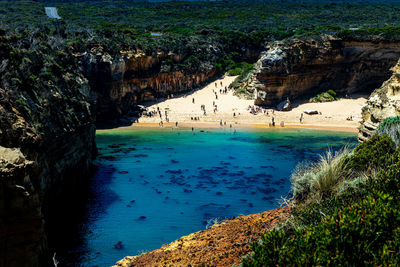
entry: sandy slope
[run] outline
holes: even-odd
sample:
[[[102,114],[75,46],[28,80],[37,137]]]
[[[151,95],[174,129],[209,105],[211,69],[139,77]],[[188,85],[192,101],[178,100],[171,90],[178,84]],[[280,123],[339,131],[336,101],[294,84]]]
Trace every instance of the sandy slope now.
[[[273,116],[278,127],[283,120],[285,126],[299,126],[305,127],[350,130],[355,131],[361,117],[361,109],[366,103],[366,96],[352,96],[352,99],[342,99],[337,101],[325,103],[293,103],[294,108],[290,111],[286,112],[281,112],[268,110],[268,115],[262,112],[256,115],[250,114],[248,107],[253,105],[253,100],[248,100],[239,98],[230,91],[226,94],[220,94],[220,90],[228,86],[236,78],[231,76],[226,76],[190,94],[176,97],[157,103],[149,103],[147,106],[149,111],[156,110],[159,106],[162,116],[161,120],[158,114],[153,117],[142,116],[139,120],[140,123],[134,126],[157,124],[162,120],[166,127],[165,112],[166,109],[170,121],[169,125],[173,125],[178,121],[179,125],[192,126],[214,126],[218,127],[221,120],[229,125],[238,126],[268,126]],[[301,113],[305,110],[316,110],[322,113],[318,115],[304,115],[303,123],[301,125],[299,121]],[[205,105],[206,115],[204,115],[200,105]],[[213,103],[217,105],[218,111],[214,113]],[[345,119],[353,115],[353,122]],[[191,117],[199,117],[199,121],[191,120]],[[218,99],[216,99],[214,91],[217,91]],[[236,117],[232,116],[234,112]],[[192,102],[194,97],[195,103]]]

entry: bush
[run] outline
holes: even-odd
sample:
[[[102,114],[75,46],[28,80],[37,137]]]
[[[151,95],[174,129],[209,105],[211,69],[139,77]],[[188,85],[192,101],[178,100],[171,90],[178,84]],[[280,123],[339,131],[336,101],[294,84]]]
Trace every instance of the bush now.
[[[328,91],[320,93],[316,96],[310,99],[310,102],[328,102],[335,101],[337,99],[336,95],[337,95],[335,91],[331,90],[328,90]]]
[[[348,167],[355,171],[369,170],[374,169],[379,170],[390,164],[390,156],[396,151],[396,146],[392,139],[388,135],[384,134],[385,135],[375,135],[367,141],[362,143],[355,148],[352,156],[350,156],[348,163]]]
[[[316,202],[328,198],[337,191],[343,181],[350,179],[352,174],[347,165],[347,157],[349,152],[346,148],[334,154],[332,151],[328,151],[325,155],[322,155],[317,163],[299,166],[291,177],[293,194],[296,200],[300,202]]]
[[[262,242],[253,243],[251,247],[253,254],[243,260],[243,266],[306,266],[347,265],[351,266],[362,265],[382,265],[398,263],[400,256],[395,249],[400,247],[400,239],[398,239],[400,228],[400,209],[391,195],[380,192],[375,195],[371,195],[359,203],[337,210],[333,215],[317,225],[304,230],[299,230],[293,235],[289,235],[280,230],[274,230],[262,236]]]
[[[324,201],[313,203],[310,205],[297,205],[291,208],[291,216],[281,225],[275,228],[281,229],[288,233],[294,233],[295,230],[304,229],[320,223],[328,216],[332,216],[337,208],[356,202],[368,195],[371,190],[373,182],[376,179],[373,177],[358,177],[349,181],[345,181],[338,193],[333,195]]]
[[[382,191],[391,193],[391,195],[399,199],[400,195],[400,151],[396,151],[392,157],[393,164],[384,171],[381,174],[376,181],[376,189]]]
[[[240,68],[233,68],[235,69],[231,69],[228,71],[228,75],[231,76],[237,76],[241,74],[242,73],[242,69]]]
[[[399,146],[400,142],[400,116],[396,116],[394,117],[389,117],[385,119],[379,125],[376,131],[376,133],[381,135],[386,134],[392,138],[392,139],[396,144],[396,146]]]

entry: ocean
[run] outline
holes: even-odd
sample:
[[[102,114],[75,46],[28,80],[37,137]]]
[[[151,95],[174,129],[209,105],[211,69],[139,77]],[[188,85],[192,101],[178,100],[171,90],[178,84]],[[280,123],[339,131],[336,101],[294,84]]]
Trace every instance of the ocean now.
[[[65,247],[60,251],[60,261],[69,266],[109,266],[126,256],[131,256],[155,249],[193,232],[206,229],[216,220],[220,221],[231,217],[256,213],[279,207],[283,198],[290,197],[290,174],[299,162],[316,160],[320,154],[329,149],[338,150],[344,146],[355,146],[357,142],[355,133],[348,133],[301,129],[239,129],[221,128],[197,130],[193,131],[189,128],[142,128],[138,129],[120,128],[119,129],[98,131],[96,136],[99,155],[96,161],[97,171],[91,181],[89,199],[82,208],[84,211],[76,223],[76,241],[65,243]]]

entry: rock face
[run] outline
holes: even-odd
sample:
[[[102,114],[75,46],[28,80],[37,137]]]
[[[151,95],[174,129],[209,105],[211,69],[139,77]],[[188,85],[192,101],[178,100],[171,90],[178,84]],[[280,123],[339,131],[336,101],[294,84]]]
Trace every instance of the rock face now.
[[[28,266],[24,260],[29,257],[31,262],[38,262],[39,253],[37,253],[37,249],[42,245],[44,232],[43,221],[38,193],[34,190],[30,174],[34,162],[26,160],[26,159],[19,149],[15,149],[5,148],[0,146],[0,179],[1,183],[0,200],[1,227],[0,234],[0,266]],[[26,255],[22,261],[21,257],[22,254]]]
[[[47,40],[40,36],[40,42],[33,36],[0,35],[0,115],[0,266],[38,266],[40,256],[45,256],[44,263],[52,258],[44,255],[47,249],[46,226],[45,221],[47,212],[65,200],[64,194],[68,194],[70,187],[76,192],[80,184],[87,180],[90,163],[96,152],[94,117],[89,103],[91,99],[89,87],[73,56],[65,52],[63,47],[51,47],[52,40]]]
[[[94,48],[90,52],[77,55],[83,67],[92,90],[97,93],[97,121],[101,121],[113,119],[125,114],[135,105],[144,101],[153,100],[193,89],[208,80],[216,74],[216,69],[207,63],[202,63],[195,69],[177,70],[162,63],[167,61],[178,65],[184,56],[170,53],[159,52],[152,55],[147,55],[143,52],[139,50],[133,51],[121,51],[118,55],[113,57],[98,48]]]
[[[287,42],[276,42],[267,47],[267,51],[262,53],[248,82],[246,89],[255,94],[255,104],[269,106],[275,105],[288,97],[292,99],[302,96],[331,89],[343,93],[352,93],[364,90],[371,90],[380,86],[382,82],[390,77],[390,68],[394,66],[400,56],[400,49],[399,42],[385,41],[340,40],[325,35],[321,40],[295,40]]]
[[[362,122],[359,131],[358,138],[360,142],[367,140],[371,136],[373,135],[376,129],[381,121],[388,117],[400,115],[400,61],[392,68],[393,74],[389,79],[383,83],[381,87],[375,90],[368,99],[367,104],[362,111]]]
[[[286,218],[287,207],[256,214],[240,217],[217,224],[206,230],[200,231],[181,238],[156,250],[138,256],[130,257],[129,256],[117,262],[116,266],[122,267],[135,266],[226,266],[239,265],[241,262],[241,258],[250,252],[250,244],[255,241],[259,240],[261,234],[269,230],[278,223]]]

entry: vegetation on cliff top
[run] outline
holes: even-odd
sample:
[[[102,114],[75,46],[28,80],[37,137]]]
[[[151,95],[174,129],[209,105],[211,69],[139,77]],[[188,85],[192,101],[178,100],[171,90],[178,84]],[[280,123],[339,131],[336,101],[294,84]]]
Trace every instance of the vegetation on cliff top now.
[[[140,49],[150,54],[160,51],[172,52],[182,57],[180,61],[165,60],[163,69],[168,70],[172,68],[192,71],[198,70],[206,63],[212,65],[222,71],[230,70],[228,66],[230,61],[239,62],[246,61],[255,62],[258,52],[264,49],[266,42],[297,36],[319,35],[323,33],[337,35],[344,38],[348,38],[373,35],[380,38],[400,39],[400,4],[395,2],[379,1],[358,2],[338,1],[279,1],[275,0],[255,1],[236,1],[152,2],[123,0],[111,1],[102,0],[90,1],[57,0],[41,1],[32,1],[28,0],[18,1],[5,0],[0,2],[0,26],[14,29],[22,26],[28,29],[47,28],[49,33],[59,32],[74,51],[87,51],[99,44],[107,53],[116,54],[121,50]],[[56,6],[62,19],[58,21],[45,17],[44,6]]]
[[[302,265],[318,266],[335,265],[353,265],[396,266],[400,264],[400,194],[400,150],[390,136],[377,134],[368,141],[357,146],[354,150],[340,153],[334,157],[330,154],[321,158],[320,162],[304,166],[295,172],[292,178],[294,197],[291,203],[291,215],[289,219],[277,228],[264,234],[260,241],[252,244],[252,254],[243,259],[243,266]],[[391,124],[397,124],[393,118],[381,124],[380,128],[385,128]]]
[[[0,145],[19,147],[41,142],[47,138],[51,139],[56,137],[55,133],[67,133],[92,121],[91,113],[89,109],[88,98],[88,86],[86,80],[80,72],[76,60],[61,41],[59,36],[40,30],[29,32],[22,30],[14,34],[0,29]]]

